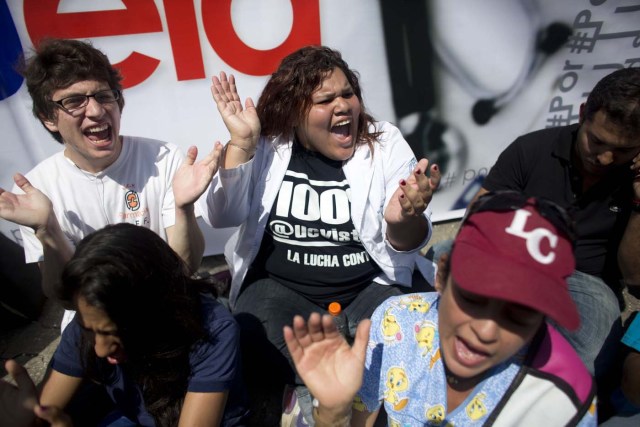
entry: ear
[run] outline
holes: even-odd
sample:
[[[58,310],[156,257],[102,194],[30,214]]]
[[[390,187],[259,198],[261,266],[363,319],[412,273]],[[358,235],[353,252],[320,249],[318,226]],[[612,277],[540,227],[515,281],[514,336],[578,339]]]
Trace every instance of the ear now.
[[[449,273],[449,253],[443,253],[438,261],[436,278],[435,283],[435,290],[441,295],[444,290]]]
[[[57,122],[57,118],[53,120],[45,117],[44,116],[40,116],[39,118],[43,124],[49,131],[54,132],[58,132]]]

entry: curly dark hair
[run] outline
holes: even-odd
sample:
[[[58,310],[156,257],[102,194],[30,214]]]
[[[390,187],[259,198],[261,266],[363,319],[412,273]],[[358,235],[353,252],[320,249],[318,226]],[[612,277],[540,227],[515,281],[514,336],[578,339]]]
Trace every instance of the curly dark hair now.
[[[597,111],[602,111],[606,116],[606,120],[616,126],[626,138],[635,138],[640,132],[640,68],[622,68],[606,76],[599,81],[590,93],[584,106],[584,120],[592,121]]]
[[[122,223],[108,226],[87,236],[80,242],[74,255],[64,269],[59,297],[66,300],[72,299],[77,306],[77,298],[82,297],[87,304],[104,311],[116,325],[118,334],[127,355],[126,367],[142,390],[146,409],[154,418],[157,426],[177,425],[190,374],[189,353],[199,341],[206,338],[201,311],[200,292],[206,290],[216,294],[209,284],[192,278],[185,263],[157,234],[143,227]],[[114,368],[103,359],[98,358],[93,348],[95,343],[93,333],[85,332],[82,341],[83,361],[88,377],[100,383],[107,383]]]
[[[256,107],[262,128],[261,134],[268,137],[293,137],[295,126],[303,121],[312,106],[312,93],[320,87],[324,79],[336,68],[342,70],[360,103],[361,109],[358,119],[358,130],[355,138],[358,144],[366,143],[371,146],[379,138],[379,133],[373,133],[369,132],[369,126],[374,120],[372,116],[368,114],[364,106],[358,73],[350,69],[348,65],[342,58],[340,52],[324,46],[306,46],[290,54],[284,58],[278,68],[271,76],[261,94]]]
[[[25,79],[28,90],[33,102],[32,112],[40,121],[47,120],[54,121],[57,109],[50,99],[55,90],[66,88],[77,82],[85,80],[94,80],[107,83],[111,89],[122,91],[122,77],[119,71],[111,65],[106,55],[88,42],[67,39],[45,38],[34,49],[32,56],[25,58],[18,64],[18,70]],[[52,132],[47,129],[59,143],[64,143],[59,132]],[[121,95],[117,102],[121,111],[124,106],[124,97]]]

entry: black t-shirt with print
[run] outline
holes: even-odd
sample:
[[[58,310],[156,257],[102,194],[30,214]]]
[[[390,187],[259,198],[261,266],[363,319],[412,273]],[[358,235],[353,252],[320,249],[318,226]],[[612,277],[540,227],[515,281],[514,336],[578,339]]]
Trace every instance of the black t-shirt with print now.
[[[338,301],[345,305],[351,302],[359,292],[379,274],[380,269],[363,247],[351,219],[350,189],[342,168],[342,162],[329,159],[316,152],[311,152],[294,143],[292,157],[275,202],[272,208],[259,253],[252,267],[256,276],[269,276],[320,305]]]

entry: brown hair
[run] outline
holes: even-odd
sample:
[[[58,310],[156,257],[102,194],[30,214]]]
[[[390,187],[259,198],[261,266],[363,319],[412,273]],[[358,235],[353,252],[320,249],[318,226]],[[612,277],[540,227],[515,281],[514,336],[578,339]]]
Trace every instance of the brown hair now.
[[[106,55],[88,42],[74,40],[49,38],[41,41],[35,48],[32,56],[23,60],[18,69],[25,79],[28,90],[33,102],[32,110],[35,117],[42,121],[55,119],[56,107],[51,101],[51,96],[56,90],[66,88],[79,81],[86,80],[95,80],[107,83],[111,89],[122,91],[121,81],[122,77],[120,72],[111,65]],[[57,132],[50,132],[59,143],[63,143],[61,135]],[[121,111],[124,106],[124,99],[122,94],[117,102]]]
[[[276,137],[280,136],[289,137],[293,136],[295,126],[304,120],[312,105],[312,93],[320,87],[324,79],[336,68],[342,70],[360,103],[361,109],[358,119],[358,128],[356,138],[358,144],[366,143],[371,146],[377,140],[379,133],[371,133],[368,126],[375,120],[366,111],[363,102],[358,72],[350,69],[338,51],[322,46],[306,46],[290,54],[284,58],[278,68],[271,76],[258,100],[257,111],[262,128],[262,135],[269,137]]]

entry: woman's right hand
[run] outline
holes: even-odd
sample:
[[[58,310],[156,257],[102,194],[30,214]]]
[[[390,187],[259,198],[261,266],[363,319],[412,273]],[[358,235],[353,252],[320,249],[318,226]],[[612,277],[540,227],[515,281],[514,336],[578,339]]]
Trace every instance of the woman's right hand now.
[[[249,97],[245,100],[244,109],[236,88],[234,76],[230,74],[227,79],[227,74],[221,71],[219,77],[213,76],[212,79],[211,92],[216,103],[217,108],[231,136],[231,142],[235,145],[240,147],[248,152],[254,152],[260,135],[261,126],[253,100]]]

